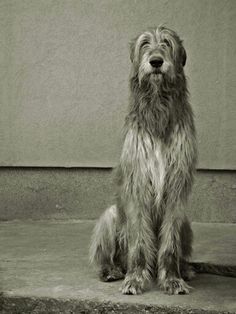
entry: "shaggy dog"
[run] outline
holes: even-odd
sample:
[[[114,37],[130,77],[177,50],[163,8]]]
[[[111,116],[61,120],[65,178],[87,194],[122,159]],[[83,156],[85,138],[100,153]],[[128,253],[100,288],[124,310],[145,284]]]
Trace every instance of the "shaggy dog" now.
[[[192,245],[192,230],[185,213],[186,202],[192,187],[197,156],[195,130],[192,110],[188,100],[188,93],[184,71],[184,66],[186,62],[186,53],[181,40],[174,31],[162,26],[156,29],[152,29],[140,34],[131,44],[131,51],[130,55],[132,64],[130,79],[130,100],[129,111],[125,121],[125,130],[123,146],[119,164],[116,170],[116,204],[107,209],[95,226],[90,251],[91,261],[96,262],[100,268],[100,278],[104,281],[110,281],[125,278],[121,289],[123,294],[140,294],[157,276],[159,285],[164,291],[170,294],[189,294],[189,287],[183,279],[189,280],[193,275],[192,267],[188,262],[191,255]]]

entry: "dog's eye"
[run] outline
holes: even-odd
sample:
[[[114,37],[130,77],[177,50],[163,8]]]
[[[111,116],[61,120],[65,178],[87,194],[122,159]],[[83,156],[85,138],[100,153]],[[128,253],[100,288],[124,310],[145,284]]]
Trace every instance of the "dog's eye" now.
[[[170,47],[170,42],[166,39],[164,39],[164,44],[169,47]]]
[[[141,46],[142,48],[150,43],[146,40],[142,42]]]

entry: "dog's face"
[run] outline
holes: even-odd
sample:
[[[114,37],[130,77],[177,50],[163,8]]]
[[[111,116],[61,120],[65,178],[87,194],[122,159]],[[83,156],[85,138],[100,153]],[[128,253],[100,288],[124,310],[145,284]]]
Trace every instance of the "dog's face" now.
[[[156,82],[161,82],[164,78],[170,81],[175,80],[177,73],[182,71],[186,61],[186,53],[181,40],[175,32],[165,27],[159,27],[159,28],[144,32],[135,39],[131,44],[131,50],[130,57],[133,64],[133,71],[138,74],[139,82],[141,84],[143,80],[147,79]]]

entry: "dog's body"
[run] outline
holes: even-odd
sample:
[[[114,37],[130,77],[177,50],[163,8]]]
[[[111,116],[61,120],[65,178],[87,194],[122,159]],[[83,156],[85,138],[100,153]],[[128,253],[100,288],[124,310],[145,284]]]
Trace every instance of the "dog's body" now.
[[[192,231],[189,223],[185,215],[184,208],[192,185],[196,160],[196,148],[195,131],[192,110],[188,101],[188,95],[185,76],[183,68],[186,60],[186,54],[181,41],[176,33],[164,27],[142,33],[131,45],[131,55],[132,67],[130,81],[130,105],[129,112],[126,118],[124,143],[119,165],[116,172],[117,186],[117,200],[115,205],[107,209],[96,225],[91,246],[91,259],[100,265],[100,278],[105,281],[120,279],[126,274],[122,289],[123,294],[134,294],[141,293],[154,276],[158,272],[159,285],[170,294],[179,294],[188,293],[188,286],[181,277],[189,278],[192,274],[187,262],[191,254]]]
[[[186,61],[186,53],[181,40],[175,32],[165,27],[160,27],[143,33],[131,45],[131,58],[132,64],[130,80],[130,103],[129,112],[126,118],[124,142],[119,165],[116,170],[116,181],[117,187],[116,204],[106,210],[97,223],[94,230],[90,251],[90,259],[98,264],[100,268],[100,278],[104,281],[109,281],[125,278],[122,287],[122,294],[137,294],[142,292],[157,274],[160,287],[169,294],[187,294],[189,286],[183,281],[193,278],[194,271],[211,273],[236,277],[236,270],[234,266],[225,267],[203,263],[189,263],[192,247],[192,231],[184,210],[192,186],[197,155],[194,123],[192,110],[188,100],[188,95],[185,76],[183,68]]]

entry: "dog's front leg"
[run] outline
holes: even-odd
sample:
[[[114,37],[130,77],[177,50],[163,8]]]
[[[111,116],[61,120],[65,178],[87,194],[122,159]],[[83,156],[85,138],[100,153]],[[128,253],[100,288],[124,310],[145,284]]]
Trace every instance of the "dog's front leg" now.
[[[129,202],[127,209],[127,234],[128,248],[127,273],[124,281],[122,287],[122,294],[139,294],[148,287],[151,281],[152,277],[152,273],[154,269],[154,264],[156,256],[155,240],[155,236],[152,228],[150,218],[147,212],[145,215],[145,209],[138,204],[133,203],[135,202]]]
[[[185,217],[180,208],[169,208],[166,212],[163,221],[161,229],[160,238],[160,246],[158,256],[158,274],[159,284],[162,289],[169,294],[189,294],[188,286],[181,277],[180,272],[180,261],[182,253],[181,242],[181,230]]]

